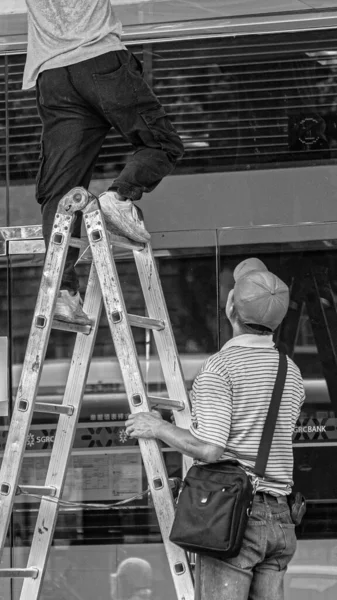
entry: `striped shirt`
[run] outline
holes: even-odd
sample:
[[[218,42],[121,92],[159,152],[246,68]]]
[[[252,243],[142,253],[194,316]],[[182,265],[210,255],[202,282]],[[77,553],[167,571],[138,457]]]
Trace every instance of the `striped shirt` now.
[[[237,459],[248,472],[253,471],[264,424],[267,414],[278,369],[279,355],[274,345],[272,335],[243,334],[235,337],[225,344],[220,351],[207,359],[193,383],[192,392],[192,422],[190,431],[200,441],[225,448],[219,460],[230,459]],[[292,436],[305,396],[303,381],[299,369],[289,357],[287,357],[287,376],[266,469],[264,480],[260,479],[258,490],[281,495],[290,493],[293,482],[293,459]]]

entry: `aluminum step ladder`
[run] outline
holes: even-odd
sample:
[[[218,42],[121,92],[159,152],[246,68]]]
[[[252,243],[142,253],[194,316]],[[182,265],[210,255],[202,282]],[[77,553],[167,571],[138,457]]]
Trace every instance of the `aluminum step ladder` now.
[[[68,464],[72,449],[83,396],[99,323],[103,302],[128,397],[130,413],[147,412],[154,405],[174,410],[176,425],[188,429],[190,422],[189,400],[178,354],[154,258],[150,244],[139,244],[121,236],[108,233],[98,200],[83,188],[74,188],[60,201],[54,222],[53,231],[47,253],[24,362],[0,473],[0,558],[3,551],[16,494],[29,493],[42,496],[29,556],[26,568],[0,569],[0,577],[24,578],[20,600],[38,600],[41,594],[44,575],[54,532]],[[186,553],[168,540],[174,516],[174,503],[161,450],[157,440],[140,439],[139,444],[177,595],[178,600],[193,600],[194,596],[192,571]],[[71,226],[78,210],[82,212],[92,255],[92,261],[83,308],[92,321],[92,326],[76,325],[52,320],[69,245],[78,245],[79,240],[71,239]],[[35,402],[50,334],[52,328],[77,332],[73,354],[62,405]],[[60,414],[44,487],[20,485],[20,474],[28,435],[34,411]],[[158,353],[167,387],[168,399],[147,396],[131,329],[131,325],[153,330]],[[145,301],[148,317],[127,314],[113,254],[114,245],[132,249]]]

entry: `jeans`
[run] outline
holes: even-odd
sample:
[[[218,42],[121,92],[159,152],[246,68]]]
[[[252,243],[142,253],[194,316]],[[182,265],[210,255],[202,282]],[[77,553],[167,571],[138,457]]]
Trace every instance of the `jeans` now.
[[[41,141],[40,164],[36,185],[37,201],[41,204],[43,233],[47,247],[50,238],[54,219],[60,199],[71,189],[76,186],[88,188],[96,160],[103,142],[111,127],[115,128],[134,149],[121,172],[109,188],[117,191],[131,200],[139,200],[144,192],[152,191],[166,175],[172,172],[177,160],[183,155],[183,147],[179,136],[158,100],[144,80],[141,64],[132,53],[126,50],[109,52],[73,65],[42,71],[37,82],[37,107],[43,125]],[[69,248],[61,288],[77,291],[78,281],[74,268],[78,255],[78,249]],[[82,214],[77,214],[71,234],[80,238]]]
[[[276,498],[269,494],[257,493],[254,499],[251,516],[249,519],[241,550],[237,557],[222,561],[202,555],[197,557],[196,574],[196,600],[284,600],[283,582],[287,566],[295,552],[297,544],[294,525],[291,520],[290,511],[285,497]]]

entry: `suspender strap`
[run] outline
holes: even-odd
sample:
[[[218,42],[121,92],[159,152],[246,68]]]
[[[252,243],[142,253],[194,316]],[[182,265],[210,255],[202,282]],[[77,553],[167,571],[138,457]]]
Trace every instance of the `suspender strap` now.
[[[281,353],[279,355],[279,361],[278,370],[274,387],[270,404],[263,431],[260,443],[254,471],[257,476],[262,477],[264,476],[274,432],[285,383],[287,372],[287,359],[285,354]]]

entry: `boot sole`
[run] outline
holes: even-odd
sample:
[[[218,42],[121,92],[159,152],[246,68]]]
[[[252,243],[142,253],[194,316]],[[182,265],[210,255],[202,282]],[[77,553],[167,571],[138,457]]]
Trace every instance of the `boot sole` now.
[[[105,219],[108,230],[114,233],[121,235],[139,243],[148,243],[150,239],[150,233],[148,239],[140,233],[131,231],[131,232],[118,226],[114,220],[110,216],[106,214],[102,211]]]
[[[74,324],[81,325],[87,325],[91,326],[93,324],[92,323],[89,319],[87,320],[79,318],[80,319],[72,319],[62,315],[58,314],[54,314],[54,319],[58,321]]]

